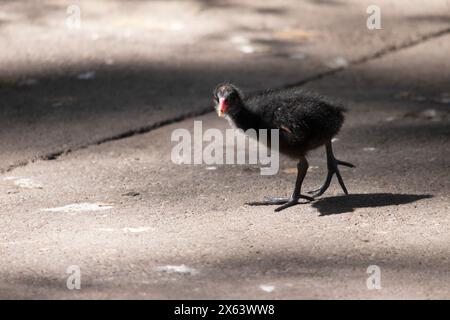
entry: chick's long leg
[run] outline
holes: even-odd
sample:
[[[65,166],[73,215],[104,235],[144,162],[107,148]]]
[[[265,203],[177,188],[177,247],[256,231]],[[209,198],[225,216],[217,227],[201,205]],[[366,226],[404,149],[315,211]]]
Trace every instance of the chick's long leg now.
[[[343,161],[336,159],[333,153],[332,148],[332,144],[330,140],[326,145],[327,161],[328,173],[325,182],[320,188],[307,192],[315,197],[321,196],[328,188],[331,182],[333,175],[336,174],[339,183],[341,187],[345,194],[348,194],[348,192],[337,165],[341,165],[349,167],[355,167],[353,164]]]
[[[294,190],[290,198],[274,197],[265,197],[263,201],[261,201],[246,203],[249,205],[255,206],[260,205],[283,205],[275,209],[277,212],[289,207],[299,204],[298,199],[305,199],[309,201],[315,200],[311,197],[307,196],[301,194],[301,187],[309,166],[307,161],[305,157],[302,157],[297,165],[297,176]]]

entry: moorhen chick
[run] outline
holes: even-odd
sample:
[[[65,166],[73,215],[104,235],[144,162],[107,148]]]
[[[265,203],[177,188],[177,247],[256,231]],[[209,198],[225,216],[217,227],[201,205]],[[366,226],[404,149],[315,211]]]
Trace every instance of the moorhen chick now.
[[[299,159],[297,166],[297,176],[294,190],[290,198],[267,197],[262,201],[247,203],[251,205],[281,205],[274,210],[279,211],[298,204],[300,199],[305,199],[312,202],[315,197],[322,195],[329,187],[332,178],[335,173],[339,183],[344,193],[348,193],[338,168],[338,164],[354,168],[353,164],[336,159],[333,153],[331,140],[339,131],[343,123],[345,109],[340,106],[336,106],[326,101],[319,96],[296,88],[280,90],[268,90],[245,98],[237,87],[229,83],[221,83],[214,90],[215,107],[219,116],[226,117],[233,126],[242,130],[255,129],[258,133],[258,129],[279,129],[279,151],[284,154]],[[326,149],[328,173],[324,184],[319,188],[310,192],[313,197],[301,194],[301,187],[309,166],[306,157],[307,152],[323,145]]]

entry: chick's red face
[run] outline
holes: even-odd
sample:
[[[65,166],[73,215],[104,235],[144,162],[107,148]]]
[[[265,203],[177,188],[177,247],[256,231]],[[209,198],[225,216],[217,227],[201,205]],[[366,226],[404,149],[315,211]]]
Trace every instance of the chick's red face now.
[[[217,112],[219,117],[224,117],[228,109],[228,102],[226,98],[224,97],[220,97],[219,100],[217,108]]]
[[[237,108],[239,100],[239,94],[235,88],[228,84],[218,85],[214,92],[215,108],[217,113],[219,117],[225,117],[225,115],[232,113]]]

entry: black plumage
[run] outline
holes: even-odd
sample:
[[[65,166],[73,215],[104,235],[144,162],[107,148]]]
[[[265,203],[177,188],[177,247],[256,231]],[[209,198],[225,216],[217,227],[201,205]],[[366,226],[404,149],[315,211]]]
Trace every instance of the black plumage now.
[[[312,192],[315,196],[322,195],[329,186],[332,176],[336,174],[343,191],[348,194],[338,169],[338,165],[353,167],[352,164],[338,160],[333,156],[331,140],[339,131],[344,121],[344,108],[328,101],[322,97],[299,89],[271,90],[245,97],[236,86],[228,83],[224,83],[217,86],[214,92],[216,107],[219,116],[225,116],[233,126],[244,130],[251,129],[279,129],[279,151],[291,157],[299,159],[296,185],[291,198],[268,198],[264,201],[249,203],[254,205],[277,204],[284,204],[275,210],[278,211],[298,203],[301,198],[312,201],[314,198],[300,194],[301,185],[308,168],[306,157],[307,152],[325,144],[327,153],[328,173],[327,178],[323,186]]]

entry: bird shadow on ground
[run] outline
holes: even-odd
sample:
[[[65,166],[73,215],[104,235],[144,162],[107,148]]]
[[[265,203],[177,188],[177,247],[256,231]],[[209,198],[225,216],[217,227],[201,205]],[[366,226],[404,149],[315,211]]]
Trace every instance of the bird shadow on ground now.
[[[322,216],[352,212],[357,208],[370,208],[411,203],[422,199],[431,198],[432,195],[397,194],[389,193],[370,193],[368,194],[354,194],[331,197],[320,199],[314,202],[312,206],[318,210]]]

